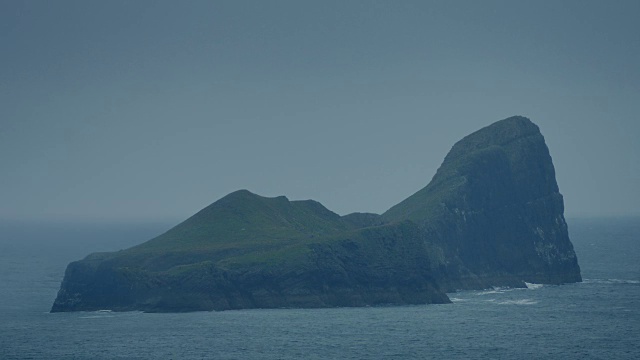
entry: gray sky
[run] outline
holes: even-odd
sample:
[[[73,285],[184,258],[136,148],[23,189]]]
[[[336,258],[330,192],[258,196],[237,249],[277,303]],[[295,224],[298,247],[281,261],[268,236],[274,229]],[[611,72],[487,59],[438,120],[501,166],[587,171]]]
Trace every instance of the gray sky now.
[[[0,1],[0,219],[101,219],[108,220],[183,219],[233,190],[244,188],[265,196],[287,195],[290,199],[315,199],[340,215],[355,211],[382,212],[426,185],[455,141],[484,126],[512,115],[525,115],[540,126],[553,157],[567,215],[640,215],[640,118],[640,1],[202,1],[15,1]]]

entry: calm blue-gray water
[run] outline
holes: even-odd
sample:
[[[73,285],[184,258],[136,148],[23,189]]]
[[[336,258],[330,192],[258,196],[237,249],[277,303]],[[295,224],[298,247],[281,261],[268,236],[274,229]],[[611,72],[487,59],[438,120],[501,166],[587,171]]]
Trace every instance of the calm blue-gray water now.
[[[531,285],[529,289],[495,289],[449,294],[454,304],[436,305],[359,308],[254,310],[179,314],[111,313],[107,312],[47,313],[57,293],[67,262],[79,259],[91,252],[122,249],[157,235],[168,228],[170,224],[125,225],[17,224],[0,223],[0,359],[363,359],[381,358],[410,359],[640,359],[640,218],[620,219],[569,219],[570,231],[585,281],[579,284],[556,286]]]

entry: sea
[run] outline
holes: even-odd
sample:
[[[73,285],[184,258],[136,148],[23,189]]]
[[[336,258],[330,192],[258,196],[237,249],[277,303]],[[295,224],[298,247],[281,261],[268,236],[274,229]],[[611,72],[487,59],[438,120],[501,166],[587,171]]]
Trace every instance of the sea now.
[[[92,252],[124,249],[160,234],[173,225],[166,223],[125,224],[21,223],[0,221],[0,359],[564,359],[640,359],[640,218],[581,218],[568,220],[570,234],[582,271],[584,282],[558,286],[529,284],[527,289],[494,288],[478,291],[463,291],[449,294],[453,304],[435,305],[313,309],[265,309],[167,314],[99,311],[95,312],[49,313],[68,263],[82,258]]]

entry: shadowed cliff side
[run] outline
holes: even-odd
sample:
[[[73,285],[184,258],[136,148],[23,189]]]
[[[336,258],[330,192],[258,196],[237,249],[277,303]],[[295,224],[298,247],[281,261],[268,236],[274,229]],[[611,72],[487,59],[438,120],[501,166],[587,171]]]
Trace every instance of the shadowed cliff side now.
[[[524,286],[523,282],[560,284],[581,281],[580,271],[573,248],[568,236],[567,225],[563,216],[564,204],[555,179],[555,170],[547,147],[538,127],[526,118],[515,116],[495,123],[464,138],[454,145],[429,185],[384,213],[382,218],[387,222],[410,220],[419,225],[427,240],[434,243],[445,251],[438,269],[433,269],[441,284],[448,290],[468,288],[485,288],[489,286]]]

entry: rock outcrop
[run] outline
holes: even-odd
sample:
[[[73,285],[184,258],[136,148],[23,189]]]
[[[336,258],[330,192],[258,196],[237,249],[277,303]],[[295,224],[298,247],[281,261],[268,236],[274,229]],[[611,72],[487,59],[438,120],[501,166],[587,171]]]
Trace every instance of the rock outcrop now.
[[[356,213],[341,217],[314,201],[289,201],[286,197],[266,198],[241,190],[222,198],[164,234],[135,247],[118,252],[93,254],[68,266],[61,288],[52,308],[52,312],[109,309],[119,311],[133,310],[170,312],[254,308],[358,306],[388,304],[449,303],[446,292],[462,289],[476,289],[494,286],[524,286],[524,282],[557,284],[581,281],[580,271],[563,216],[563,199],[559,192],[549,151],[537,126],[524,117],[513,117],[495,123],[466,137],[454,145],[429,185],[382,214]]]
[[[524,286],[523,282],[557,284],[581,281],[580,271],[563,214],[564,210],[563,199],[558,189],[553,163],[544,139],[537,126],[524,117],[513,117],[495,123],[466,137],[454,145],[429,185],[384,213],[382,218],[387,222],[410,220],[419,225],[429,240],[434,242],[443,252],[438,267],[434,272],[440,283],[449,291],[456,289],[481,288],[492,286]]]

